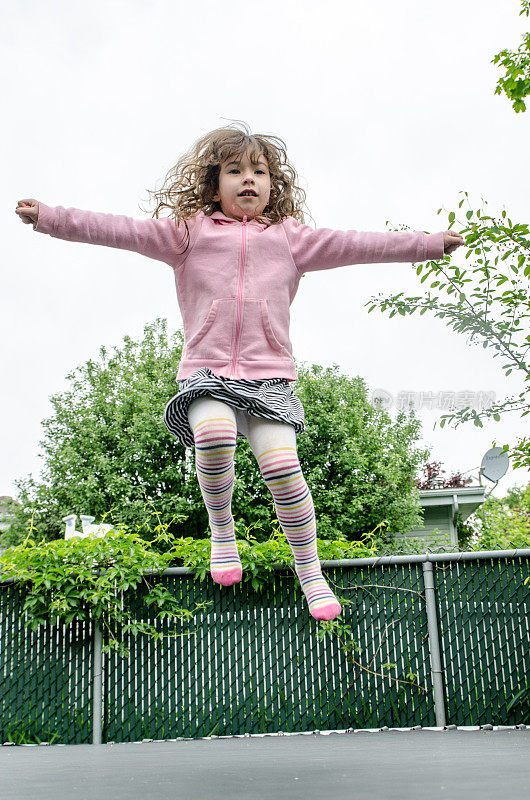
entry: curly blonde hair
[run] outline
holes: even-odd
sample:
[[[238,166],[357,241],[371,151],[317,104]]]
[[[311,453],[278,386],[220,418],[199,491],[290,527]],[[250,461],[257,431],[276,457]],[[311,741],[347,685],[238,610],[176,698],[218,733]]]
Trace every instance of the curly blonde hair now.
[[[157,204],[152,216],[158,218],[161,209],[169,209],[169,216],[184,222],[187,233],[186,250],[189,245],[189,231],[186,220],[201,210],[208,216],[221,209],[220,203],[212,198],[217,193],[221,163],[232,157],[239,158],[250,148],[251,163],[256,163],[261,155],[265,157],[269,166],[271,189],[269,201],[262,214],[254,218],[267,225],[278,223],[288,216],[292,216],[301,223],[306,222],[302,208],[306,197],[305,191],[297,185],[298,178],[295,170],[288,160],[284,141],[276,136],[261,134],[252,134],[246,123],[242,122],[245,131],[229,126],[215,129],[198,139],[167,173],[161,189],[147,192],[155,198]]]

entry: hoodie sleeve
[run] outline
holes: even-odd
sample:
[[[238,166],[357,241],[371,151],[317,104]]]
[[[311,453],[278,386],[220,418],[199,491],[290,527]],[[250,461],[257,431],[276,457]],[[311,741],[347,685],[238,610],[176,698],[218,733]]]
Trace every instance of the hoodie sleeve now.
[[[407,262],[442,259],[444,255],[444,247],[443,232],[428,234],[421,232],[360,232],[353,230],[344,231],[321,228],[315,230],[308,226],[297,222],[294,218],[289,216],[284,221],[284,228],[295,265],[300,273],[327,269],[356,264]]]
[[[184,254],[187,237],[184,222],[168,218],[136,220],[127,216],[81,210],[74,208],[50,207],[39,201],[38,218],[32,227],[35,231],[48,234],[53,237],[70,241],[87,243],[134,251],[150,258],[162,261],[173,267],[180,266],[185,260],[193,242],[193,234],[196,223],[196,217],[187,220],[190,236],[190,243]]]

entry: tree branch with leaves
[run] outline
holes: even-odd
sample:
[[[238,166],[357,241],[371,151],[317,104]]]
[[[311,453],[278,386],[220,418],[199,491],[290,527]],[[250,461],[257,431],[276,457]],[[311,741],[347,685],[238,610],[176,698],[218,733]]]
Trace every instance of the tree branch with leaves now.
[[[528,360],[530,337],[528,322],[530,315],[530,295],[528,284],[530,273],[530,244],[528,224],[513,223],[504,209],[499,220],[483,211],[469,208],[465,213],[465,220],[457,219],[457,212],[448,213],[449,229],[456,224],[464,240],[465,260],[475,259],[467,269],[452,263],[449,253],[440,261],[430,261],[412,265],[423,284],[430,279],[430,290],[423,296],[405,297],[403,292],[386,298],[371,297],[366,304],[370,313],[377,307],[383,312],[389,311],[389,317],[411,315],[419,310],[421,316],[428,312],[441,319],[454,331],[468,335],[467,344],[489,348],[495,358],[501,357],[506,377],[513,372],[519,373],[525,382],[530,382],[530,367]],[[471,419],[476,426],[483,427],[483,418],[500,420],[501,414],[516,411],[523,417],[530,413],[530,384],[519,393],[480,411],[467,406],[454,413],[442,415],[440,425],[453,424],[455,428]],[[507,444],[502,447],[509,454],[515,467],[530,467],[530,440],[522,436],[511,450]],[[468,193],[464,191],[459,210],[468,199]]]
[[[507,97],[512,103],[513,108],[516,113],[527,111],[523,98],[530,94],[530,33],[525,33],[521,44],[516,52],[505,49],[495,55],[491,62],[505,69],[505,75],[500,77],[495,90],[495,94],[505,93]],[[525,14],[528,18],[530,11],[530,0],[522,0],[522,7],[519,16]]]

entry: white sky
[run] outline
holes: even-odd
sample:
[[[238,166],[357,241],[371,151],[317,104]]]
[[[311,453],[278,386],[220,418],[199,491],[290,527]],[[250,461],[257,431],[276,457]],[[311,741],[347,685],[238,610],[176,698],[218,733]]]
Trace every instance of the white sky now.
[[[504,47],[516,51],[530,21],[519,16],[520,0],[444,0],[379,0],[369,3],[358,0],[270,0],[265,4],[174,1],[29,0],[2,5],[0,62],[3,125],[0,130],[3,164],[0,188],[2,237],[2,358],[0,494],[17,495],[13,479],[40,472],[41,420],[53,413],[48,397],[69,387],[65,375],[97,354],[101,345],[121,345],[124,335],[141,338],[145,324],[159,316],[168,318],[170,331],[182,326],[171,268],[133,253],[52,239],[21,223],[14,211],[18,199],[33,197],[48,204],[145,217],[139,207],[148,203],[147,189],[158,188],[169,167],[203,134],[232,120],[245,120],[253,132],[280,135],[307,193],[307,205],[317,227],[382,231],[401,224],[431,232],[448,229],[447,215],[468,191],[473,210],[486,200],[486,210],[496,216],[505,207],[513,223],[530,221],[528,192],[530,111],[516,115],[506,97],[493,94],[501,70],[489,62]],[[362,377],[373,391],[490,391],[499,400],[518,393],[524,384],[513,374],[507,378],[492,350],[468,346],[466,339],[429,315],[392,318],[363,306],[373,294],[420,294],[424,289],[410,264],[350,266],[306,275],[293,304],[291,336],[296,360],[328,366],[336,363],[345,374]],[[432,447],[431,460],[441,461],[446,472],[476,470],[493,440],[512,443],[528,429],[528,418],[509,413],[479,429],[470,422],[455,429],[432,427],[444,410],[419,409],[424,443]],[[529,471],[510,469],[493,494],[529,482]],[[467,264],[462,247],[454,261]]]

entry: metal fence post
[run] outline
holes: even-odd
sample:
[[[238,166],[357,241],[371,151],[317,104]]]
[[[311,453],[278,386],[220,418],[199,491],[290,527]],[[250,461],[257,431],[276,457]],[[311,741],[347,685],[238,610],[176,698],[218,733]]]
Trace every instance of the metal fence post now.
[[[426,560],[422,562],[428,626],[428,635],[432,682],[433,686],[436,722],[437,727],[444,727],[447,723],[445,705],[439,637],[438,619],[433,574],[433,566],[430,561]]]
[[[102,644],[103,640],[102,631],[98,623],[94,621],[93,626],[92,649],[92,744],[97,745],[102,744]]]

